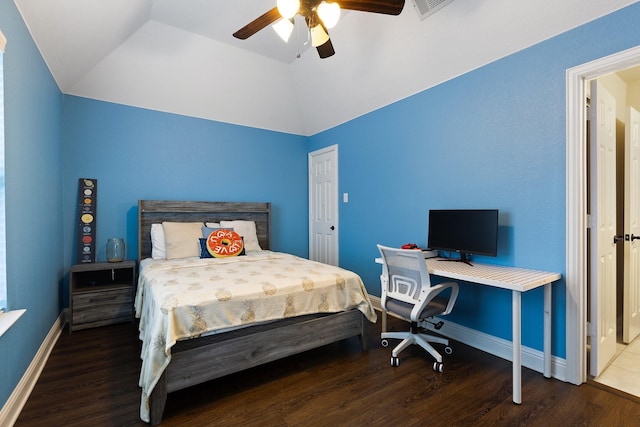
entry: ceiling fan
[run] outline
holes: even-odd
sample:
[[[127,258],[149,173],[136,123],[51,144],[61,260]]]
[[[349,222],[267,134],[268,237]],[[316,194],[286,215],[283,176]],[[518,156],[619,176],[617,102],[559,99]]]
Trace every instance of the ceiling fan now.
[[[317,50],[320,58],[326,58],[336,54],[327,31],[337,23],[341,9],[393,15],[399,15],[404,6],[405,0],[340,0],[336,2],[321,0],[277,0],[277,6],[265,13],[234,33],[234,37],[244,40],[266,27],[279,21],[284,28],[285,35],[280,35],[286,41],[293,28],[294,17],[299,14],[304,18],[310,32],[312,44]]]

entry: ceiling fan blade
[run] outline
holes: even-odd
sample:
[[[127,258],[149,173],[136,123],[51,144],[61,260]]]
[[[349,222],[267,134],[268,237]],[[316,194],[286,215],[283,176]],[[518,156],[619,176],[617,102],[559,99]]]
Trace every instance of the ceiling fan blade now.
[[[254,20],[234,33],[233,34],[234,37],[244,40],[281,18],[281,16],[276,6],[275,7]]]
[[[392,15],[399,15],[403,9],[406,0],[339,0],[340,8],[345,9],[368,12]]]
[[[335,53],[331,40],[329,39],[323,44],[317,47],[316,48],[320,58],[322,59],[327,58],[334,55]]]

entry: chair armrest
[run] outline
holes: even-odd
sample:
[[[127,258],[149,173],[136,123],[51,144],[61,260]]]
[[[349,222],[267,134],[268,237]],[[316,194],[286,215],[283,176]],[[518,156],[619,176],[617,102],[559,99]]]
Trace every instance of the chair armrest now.
[[[429,289],[424,299],[421,304],[417,304],[413,309],[411,315],[412,321],[419,321],[418,317],[425,307],[437,296],[448,289],[451,289],[451,291],[445,311],[440,314],[445,315],[449,314],[452,310],[456,301],[459,291],[458,284],[454,282],[445,282],[433,286]]]
[[[381,288],[381,309],[386,312],[386,291],[388,288],[388,276],[384,274],[380,274]]]
[[[453,282],[447,282],[436,285],[436,287],[441,287],[441,289],[438,293],[450,288],[451,289],[451,293],[445,312],[441,315],[446,315],[451,312],[456,301],[459,292],[459,288],[457,283]]]

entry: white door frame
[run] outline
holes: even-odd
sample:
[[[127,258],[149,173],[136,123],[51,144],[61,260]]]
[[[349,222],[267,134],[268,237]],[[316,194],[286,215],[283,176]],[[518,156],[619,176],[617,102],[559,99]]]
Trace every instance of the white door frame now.
[[[566,106],[567,110],[566,123],[566,278],[566,381],[576,384],[586,382],[587,377],[586,360],[587,264],[587,243],[586,239],[587,217],[586,213],[587,187],[586,161],[587,157],[586,142],[586,97],[585,82],[595,78],[640,64],[640,46],[639,46],[566,70]]]

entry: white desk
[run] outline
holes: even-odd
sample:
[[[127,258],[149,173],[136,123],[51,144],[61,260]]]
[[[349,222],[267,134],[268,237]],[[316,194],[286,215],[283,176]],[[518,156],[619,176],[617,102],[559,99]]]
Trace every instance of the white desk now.
[[[543,373],[548,379],[551,375],[551,283],[560,279],[561,274],[519,268],[475,263],[471,266],[461,262],[451,262],[445,261],[440,258],[432,258],[426,260],[429,273],[438,276],[495,287],[512,291],[512,349],[513,403],[521,404],[521,293],[544,285],[544,364]],[[382,264],[382,258],[376,258],[376,262]],[[387,323],[383,312],[383,324]]]

